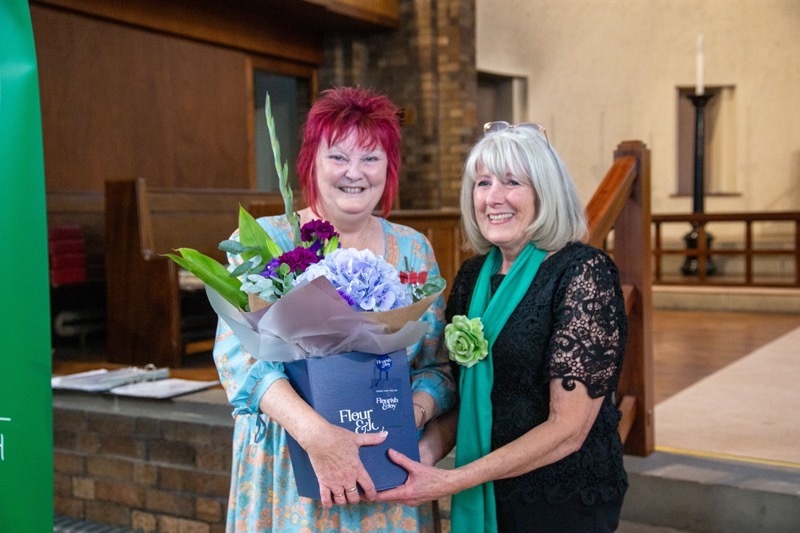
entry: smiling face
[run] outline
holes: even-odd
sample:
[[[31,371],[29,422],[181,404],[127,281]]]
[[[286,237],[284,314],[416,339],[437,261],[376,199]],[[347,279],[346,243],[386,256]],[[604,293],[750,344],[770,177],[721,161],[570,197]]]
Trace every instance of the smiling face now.
[[[535,193],[529,179],[523,178],[516,178],[510,174],[500,177],[492,174],[481,161],[478,165],[473,188],[473,201],[478,227],[485,238],[500,249],[503,256],[503,265],[500,270],[504,273],[530,239],[527,230],[534,221],[536,214]]]
[[[351,132],[333,145],[322,142],[316,154],[315,172],[319,194],[319,203],[317,207],[321,215],[335,225],[341,220],[369,216],[381,200],[386,183],[387,171],[387,156],[380,144],[372,148],[360,146],[357,141],[357,134]]]

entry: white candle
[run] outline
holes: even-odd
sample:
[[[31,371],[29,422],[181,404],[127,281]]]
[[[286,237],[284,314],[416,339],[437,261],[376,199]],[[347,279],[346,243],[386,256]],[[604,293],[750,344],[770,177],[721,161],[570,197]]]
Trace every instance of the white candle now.
[[[703,80],[704,68],[703,34],[697,36],[696,47],[696,83],[695,94],[699,96],[704,94],[704,84]]]

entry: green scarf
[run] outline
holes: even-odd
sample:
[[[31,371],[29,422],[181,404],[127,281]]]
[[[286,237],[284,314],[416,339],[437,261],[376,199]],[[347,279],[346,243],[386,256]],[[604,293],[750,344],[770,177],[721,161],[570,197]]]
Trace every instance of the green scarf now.
[[[468,312],[468,318],[480,317],[489,346],[488,356],[472,367],[462,367],[460,373],[460,401],[455,466],[460,467],[491,453],[492,410],[491,397],[493,378],[492,347],[507,320],[527,292],[545,256],[546,252],[529,243],[518,256],[493,297],[491,293],[491,277],[499,270],[502,259],[501,254],[496,247],[490,251],[477,279]],[[453,495],[451,510],[451,531],[497,532],[497,525],[493,483],[488,482]]]

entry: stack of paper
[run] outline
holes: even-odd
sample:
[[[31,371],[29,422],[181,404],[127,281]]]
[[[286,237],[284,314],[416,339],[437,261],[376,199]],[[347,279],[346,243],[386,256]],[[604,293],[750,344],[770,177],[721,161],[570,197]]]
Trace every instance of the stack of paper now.
[[[205,389],[217,385],[218,381],[198,381],[175,378],[169,378],[156,381],[149,381],[136,383],[112,388],[109,392],[113,394],[136,397],[162,399],[170,398]]]
[[[173,378],[169,378],[169,368],[157,368],[150,365],[144,368],[131,367],[114,370],[100,369],[63,376],[56,376],[51,379],[51,384],[54,389],[73,390],[92,392],[103,392],[118,395],[158,399],[169,398],[205,389],[217,385],[218,381],[198,381]]]

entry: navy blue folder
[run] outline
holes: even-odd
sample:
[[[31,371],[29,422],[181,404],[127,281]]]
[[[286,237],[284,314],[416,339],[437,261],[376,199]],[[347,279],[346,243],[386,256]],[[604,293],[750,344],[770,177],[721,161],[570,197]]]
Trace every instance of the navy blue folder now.
[[[397,450],[415,460],[420,460],[411,394],[410,375],[406,351],[400,350],[390,354],[380,355],[354,352],[295,361],[284,365],[289,381],[301,397],[329,422],[356,432],[365,433],[388,431],[388,438],[381,445],[360,447],[360,457],[378,491],[404,484],[408,473],[389,459],[386,452],[390,448]],[[319,485],[307,454],[291,436],[287,435],[291,461],[297,483],[298,493],[302,496],[319,499]]]

